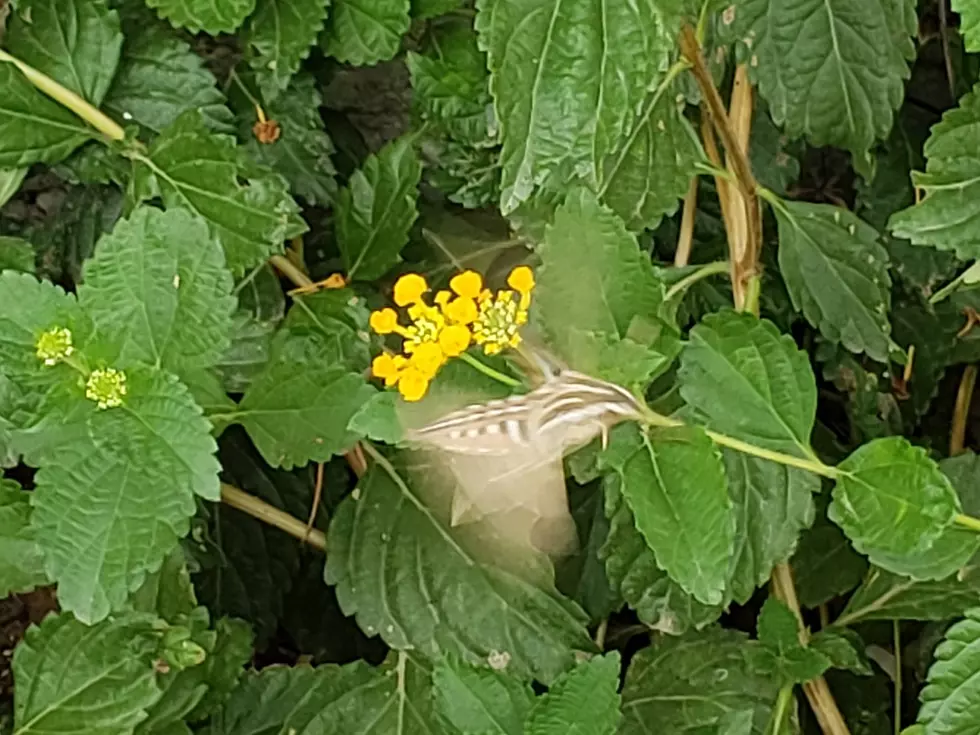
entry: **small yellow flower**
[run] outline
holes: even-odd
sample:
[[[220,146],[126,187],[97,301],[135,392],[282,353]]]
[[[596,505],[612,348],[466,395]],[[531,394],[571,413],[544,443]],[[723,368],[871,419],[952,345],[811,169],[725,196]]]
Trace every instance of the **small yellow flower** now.
[[[409,367],[405,370],[413,369],[425,376],[427,380],[431,380],[446,361],[446,356],[439,344],[430,342],[425,342],[415,346],[409,361]]]
[[[400,373],[409,362],[403,355],[390,355],[384,352],[373,359],[372,364],[372,374],[376,377],[383,379],[387,388],[396,384],[399,378]]]
[[[126,377],[124,372],[111,368],[93,370],[86,383],[86,398],[97,402],[99,409],[106,409],[122,405],[122,398],[127,394]]]
[[[466,350],[470,343],[471,339],[471,333],[464,325],[449,325],[441,332],[439,340],[439,345],[447,357],[456,357]]]
[[[50,366],[54,365],[62,359],[71,355],[74,351],[70,329],[56,327],[48,330],[40,335],[36,342],[36,356],[42,360],[44,365]]]
[[[479,296],[483,285],[482,278],[477,272],[469,270],[453,277],[450,282],[450,287],[455,293],[464,298],[475,299]]]
[[[535,283],[533,273],[529,267],[525,266],[518,266],[509,275],[507,282],[510,287],[522,294],[528,293],[533,290]]]
[[[444,290],[439,290],[436,294],[433,300],[436,305],[443,306],[448,302],[452,296],[452,292]]]
[[[495,298],[488,297],[481,299],[478,317],[472,325],[474,342],[482,346],[486,355],[495,355],[506,347],[518,347],[522,341],[518,329],[527,321],[527,312],[513,299],[514,291],[503,290],[498,292]]]
[[[403,398],[407,401],[413,402],[421,399],[426,394],[430,379],[414,367],[409,367],[402,373],[398,383],[398,389]]]
[[[411,273],[401,276],[395,284],[394,289],[393,297],[396,304],[403,307],[420,302],[423,294],[428,291],[428,286],[425,280],[421,275]]]
[[[478,308],[474,299],[466,297],[458,297],[443,306],[443,313],[450,321],[465,325],[473,322],[478,317]]]
[[[382,335],[394,332],[398,327],[398,316],[396,311],[390,308],[382,308],[384,309],[372,312],[370,316],[369,323],[370,327],[377,333]]]

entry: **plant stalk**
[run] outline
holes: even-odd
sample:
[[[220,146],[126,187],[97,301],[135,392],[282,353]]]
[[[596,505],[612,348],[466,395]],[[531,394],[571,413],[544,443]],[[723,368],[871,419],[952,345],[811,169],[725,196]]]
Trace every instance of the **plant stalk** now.
[[[0,62],[12,63],[36,88],[70,110],[110,140],[119,142],[125,138],[125,132],[122,127],[90,103],[74,92],[68,89],[51,78],[4,51],[0,48]]]
[[[221,501],[267,524],[277,528],[321,551],[326,551],[326,537],[322,531],[312,528],[308,529],[305,523],[262,500],[247,493],[236,487],[221,483]]]
[[[467,352],[459,354],[459,358],[482,373],[501,383],[510,387],[519,387],[523,384],[516,379],[492,368]]]
[[[894,731],[895,735],[901,734],[901,718],[902,676],[901,645],[899,620],[893,620],[893,641],[895,664],[894,693]]]
[[[977,364],[970,364],[964,370],[960,381],[955,403],[950,433],[949,448],[950,457],[963,453],[967,420],[977,377]]]
[[[688,191],[684,199],[682,217],[674,261],[674,267],[683,267],[688,264],[692,248],[695,218],[697,206],[697,200],[699,177],[694,175],[691,180]]]
[[[729,272],[729,266],[727,261],[719,261],[703,265],[671,286],[667,291],[664,298],[665,301],[669,301],[675,297],[683,293],[691,286],[695,283],[711,276]]]

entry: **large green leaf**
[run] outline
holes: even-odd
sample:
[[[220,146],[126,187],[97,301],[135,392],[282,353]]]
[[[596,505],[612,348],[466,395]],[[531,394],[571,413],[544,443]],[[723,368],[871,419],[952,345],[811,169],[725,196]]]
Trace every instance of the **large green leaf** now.
[[[937,581],[918,581],[874,567],[851,598],[836,624],[850,625],[869,620],[943,620],[962,615],[966,609],[980,605],[980,566],[973,564],[943,580]]]
[[[798,349],[790,336],[780,334],[773,323],[746,314],[728,310],[706,316],[690,333],[690,340],[682,352],[679,374],[681,394],[686,402],[706,418],[711,429],[760,446],[809,459],[816,459],[809,443],[816,410],[816,387],[807,355]]]
[[[294,338],[285,341],[263,371],[252,382],[234,414],[234,419],[243,425],[269,465],[288,469],[311,461],[322,462],[350,448],[358,438],[346,428],[352,416],[375,392],[361,374],[352,372],[338,362],[329,347],[322,347],[307,353],[304,339]]]
[[[0,169],[0,207],[2,207],[15,195],[20,188],[28,172],[28,167],[21,167],[19,168],[8,168]]]
[[[759,616],[757,625],[759,642],[762,644],[761,649],[753,652],[752,659],[760,670],[771,671],[784,683],[801,683],[815,678],[823,673],[831,664],[830,659],[819,651],[803,645],[799,639],[799,624],[795,615],[784,603],[773,597],[769,597],[764,604]]]
[[[326,29],[320,41],[325,52],[341,61],[358,66],[367,66],[393,58],[399,49],[402,36],[408,31],[410,24],[410,0],[332,0],[332,6]]]
[[[744,53],[775,122],[792,138],[804,135],[814,146],[833,145],[850,150],[859,169],[869,169],[869,150],[876,140],[886,137],[892,126],[895,111],[904,96],[904,80],[910,76],[907,59],[914,57],[915,12],[907,13],[906,8],[915,4],[910,0],[894,3],[877,0],[855,3],[846,0],[749,0],[739,5],[734,18],[736,31],[744,42]]]
[[[3,43],[14,56],[73,91],[94,105],[99,106],[106,94],[118,64],[123,40],[118,13],[110,8],[104,0],[33,0],[22,13],[14,12],[9,20]]]
[[[452,655],[440,661],[433,669],[433,687],[437,711],[450,723],[462,732],[475,732],[487,735],[525,735],[524,722],[533,702],[534,692],[528,684],[516,678],[489,668],[473,666]]]
[[[176,27],[182,27],[194,33],[204,31],[209,34],[230,33],[236,30],[252,12],[256,5],[256,0],[146,0],[146,4]]]
[[[743,605],[769,577],[774,566],[787,560],[795,550],[800,533],[814,521],[813,495],[820,490],[819,478],[806,472],[724,448],[722,454],[735,517],[735,544],[729,571],[732,597]]]
[[[216,80],[200,58],[174,31],[162,24],[156,24],[130,29],[127,23],[128,34],[123,49],[121,62],[103,104],[106,110],[125,120],[131,120],[156,133],[160,133],[176,121],[183,112],[192,109],[199,110],[208,128],[218,132],[230,132],[231,114],[226,105],[224,95],[217,89]]]
[[[0,168],[21,167],[40,162],[52,164],[59,162],[94,135],[94,131],[65,108],[37,90],[12,63],[0,62],[0,89],[4,90],[0,101]]]
[[[2,479],[0,483],[0,595],[6,596],[12,592],[27,592],[36,587],[45,584],[48,580],[44,570],[44,561],[41,549],[36,542],[34,530],[29,525],[31,515],[30,495],[11,480]]]
[[[547,230],[545,238],[538,250],[542,263],[538,273],[534,312],[554,347],[571,366],[610,379],[623,378],[623,367],[643,364],[643,374],[652,375],[665,369],[674,358],[678,344],[669,327],[660,322],[657,315],[664,299],[664,285],[654,271],[651,261],[640,249],[635,238],[616,215],[599,203],[591,192],[580,188],[572,191]],[[643,325],[644,343],[627,338],[636,324]]]
[[[293,191],[311,205],[327,205],[332,202],[336,191],[335,175],[336,171],[331,160],[335,148],[325,129],[319,110],[322,100],[314,78],[306,73],[294,76],[288,88],[266,105],[266,114],[280,125],[281,134],[275,142],[260,143],[251,132],[255,117],[254,108],[239,116],[239,130],[242,137],[248,140],[246,146],[255,159],[277,171],[288,180]]]
[[[634,517],[622,494],[622,479],[617,475],[608,475],[604,480],[605,512],[610,524],[608,538],[598,554],[604,560],[609,581],[621,594],[642,621],[653,629],[674,635],[681,634],[692,628],[700,629],[717,619],[722,613],[722,605],[708,606],[699,602],[676,583],[658,566],[656,557],[637,528]]]
[[[289,86],[291,77],[298,71],[301,63],[308,55],[324,25],[330,4],[330,0],[257,0],[255,13],[250,17],[246,32],[248,41],[254,53],[248,61],[255,72],[265,102],[270,103]]]
[[[306,348],[296,350],[297,355],[307,355],[315,353],[317,357],[331,364],[342,364],[355,372],[367,370],[371,357],[371,344],[367,336],[369,315],[364,299],[359,298],[351,289],[340,289],[327,289],[311,295],[294,297],[293,304],[274,345],[274,349],[285,342],[288,346]]]
[[[947,630],[943,640],[935,650],[935,660],[929,669],[927,683],[920,693],[921,708],[917,720],[925,729],[926,735],[953,734],[965,735],[974,731],[980,718],[980,607],[966,611],[966,618]]]
[[[530,199],[539,187],[554,189],[566,186],[568,178],[584,172],[588,183],[594,187],[610,176],[602,174],[606,157],[614,154],[628,137],[627,152],[633,140],[659,128],[644,125],[654,105],[640,111],[668,58],[671,46],[657,5],[649,0],[633,5],[565,4],[558,0],[481,0],[477,5],[476,25],[482,48],[487,51],[491,78],[490,86],[503,141],[500,209],[506,215]]]
[[[118,347],[117,367],[125,367],[135,362],[146,362],[178,374],[190,369],[211,367],[227,348],[235,300],[232,294],[233,279],[224,264],[224,253],[204,221],[183,210],[162,211],[151,207],[138,207],[128,220],[120,220],[111,234],[101,238],[93,258],[86,262],[84,273],[85,282],[78,290],[80,304],[92,317],[100,336]]]
[[[280,251],[284,240],[305,230],[305,224],[297,217],[298,207],[288,193],[286,182],[278,175],[254,163],[237,147],[232,137],[210,133],[200,112],[191,110],[183,114],[154,141],[146,154],[133,154],[136,163],[132,191],[135,201],[141,201],[160,196],[167,207],[185,208],[203,217],[223,245],[228,266],[235,274],[241,274]]]
[[[888,254],[878,240],[878,232],[847,210],[829,205],[787,201],[775,208],[779,229],[779,267],[794,305],[827,339],[841,343],[852,352],[864,352],[879,362],[887,362],[889,351],[889,295]]]
[[[750,663],[751,652],[758,649],[759,643],[748,641],[740,632],[713,628],[701,633],[678,637],[664,636],[655,638],[651,646],[638,652],[630,664],[622,694],[623,721],[618,731],[620,735],[644,735],[650,733],[701,733],[731,711],[752,710],[753,734],[761,735],[765,730],[780,685],[775,678],[757,671]]]
[[[927,159],[926,172],[913,172],[913,184],[925,194],[920,203],[892,215],[888,225],[895,236],[907,238],[914,244],[927,245],[954,252],[963,259],[974,259],[980,256],[980,249],[977,245],[976,229],[980,210],[977,205],[978,177],[980,162],[961,153],[980,140],[980,90],[975,88],[964,96],[957,107],[946,112],[941,122],[934,126],[924,148],[924,153]]]
[[[621,660],[618,651],[602,656],[597,656],[563,674],[542,697],[538,698],[527,718],[524,731],[525,735],[563,735],[572,732],[582,735],[613,735],[621,718],[619,687]]]
[[[31,243],[20,238],[0,236],[0,270],[14,270],[26,273],[33,273],[35,269],[35,253]]]
[[[825,494],[817,500],[821,509],[813,526],[802,534],[797,550],[792,559],[792,568],[800,602],[804,607],[814,608],[857,587],[865,576],[869,566],[866,558],[857,553],[841,529],[826,518],[828,499]]]
[[[973,52],[980,50],[980,4],[975,0],[951,0],[951,9],[960,15],[960,32],[964,38],[966,50]]]
[[[107,735],[127,735],[146,715],[146,711],[162,696],[153,664],[158,646],[152,628],[154,617],[138,614],[124,615],[89,628],[66,613],[47,616],[39,627],[32,627],[14,653],[13,666],[15,682],[15,735],[97,732]]]
[[[935,579],[935,569],[918,569],[913,557],[918,553],[929,550],[961,509],[959,500],[948,479],[922,449],[914,447],[902,437],[887,437],[861,446],[839,465],[833,499],[828,511],[828,516],[846,532],[857,550],[867,555],[873,563],[900,574],[919,573],[926,579]],[[910,566],[903,562],[910,557]]]
[[[410,136],[403,136],[386,145],[378,154],[370,156],[359,170],[352,175],[347,186],[340,190],[337,199],[335,227],[339,246],[349,279],[374,280],[400,261],[399,253],[408,240],[408,231],[418,215],[416,204],[421,167]]]
[[[411,648],[432,657],[451,652],[473,661],[486,658],[491,652],[508,655],[510,671],[549,682],[570,665],[576,652],[594,649],[586,633],[582,612],[547,588],[533,583],[496,557],[481,563],[480,559],[493,554],[478,540],[471,549],[464,529],[449,529],[448,506],[435,508],[424,501],[425,485],[418,485],[386,464],[374,464],[361,480],[357,492],[342,503],[330,524],[325,579],[335,586],[344,614],[355,615],[360,626],[369,635],[379,634],[394,649]]]
[[[302,733],[306,735],[327,735],[331,733],[389,733],[393,735],[451,735],[433,711],[431,677],[427,664],[412,654],[403,652],[391,655],[382,667],[371,667],[361,660],[343,666],[325,665],[316,668],[273,666],[248,676],[204,732],[208,735],[250,735],[260,733]]]
[[[734,547],[734,520],[721,458],[713,443],[700,429],[688,427],[641,432],[631,424],[625,431],[616,431],[616,440],[603,460],[622,476],[622,493],[634,515],[636,526],[654,552],[658,564],[684,589],[704,604],[713,605],[722,602],[727,580],[729,559]]]
[[[129,592],[141,584],[147,573],[154,571],[188,531],[196,495],[216,502],[219,496],[218,465],[208,423],[184,387],[170,374],[139,367],[127,369],[127,393],[121,406],[102,410],[83,396],[84,388],[72,382],[63,389],[72,396],[63,398],[62,410],[32,429],[25,446],[28,461],[38,467],[32,524],[44,553],[48,573],[58,584],[59,603],[86,623],[100,620],[123,605]]]

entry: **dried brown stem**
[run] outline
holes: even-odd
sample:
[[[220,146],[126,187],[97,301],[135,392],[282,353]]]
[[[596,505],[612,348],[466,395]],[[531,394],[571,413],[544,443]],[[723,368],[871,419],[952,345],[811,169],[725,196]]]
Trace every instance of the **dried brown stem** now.
[[[949,453],[951,457],[963,453],[967,419],[977,377],[977,365],[971,364],[965,368],[961,377],[955,403],[949,442]]]
[[[698,177],[694,176],[691,180],[688,191],[684,199],[682,217],[674,261],[675,267],[683,267],[688,265],[692,248],[695,217],[697,207]]]
[[[293,283],[298,287],[308,287],[312,286],[314,282],[286,256],[280,255],[274,255],[269,258],[269,263]]]
[[[247,493],[236,487],[222,483],[221,488],[221,500],[228,505],[237,509],[267,524],[277,528],[321,551],[326,551],[326,538],[324,533],[317,529],[308,529],[302,521],[284,512],[264,501]]]

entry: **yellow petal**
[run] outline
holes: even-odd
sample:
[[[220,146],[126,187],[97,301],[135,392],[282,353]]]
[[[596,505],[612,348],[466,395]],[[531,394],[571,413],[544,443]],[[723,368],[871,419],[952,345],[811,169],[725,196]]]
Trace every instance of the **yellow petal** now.
[[[470,344],[471,336],[470,332],[465,326],[459,325],[450,325],[444,329],[439,338],[439,343],[442,350],[448,357],[455,357],[465,351]]]
[[[453,277],[450,282],[450,288],[458,295],[465,298],[476,299],[480,294],[483,284],[481,275],[473,270],[468,270]]]
[[[509,275],[507,282],[510,287],[522,294],[527,294],[534,288],[535,284],[532,270],[526,266],[517,266]]]
[[[395,284],[393,297],[395,302],[398,306],[406,306],[418,302],[426,291],[428,291],[428,286],[425,280],[421,275],[411,273],[401,276]]]
[[[425,342],[420,344],[416,345],[411,357],[408,370],[415,369],[428,379],[430,379],[435,376],[441,366],[445,363],[446,355],[438,344],[430,342]]]
[[[441,306],[447,303],[452,296],[451,292],[445,290],[441,290],[436,293],[434,299],[434,303]]]
[[[478,317],[478,308],[475,301],[470,298],[459,297],[443,306],[443,313],[449,320],[464,325],[472,323]]]
[[[410,367],[403,372],[401,378],[398,383],[398,389],[402,396],[407,401],[417,401],[421,399],[427,390],[429,383],[429,378],[424,375],[416,369]]]
[[[379,334],[388,334],[394,332],[398,325],[398,315],[392,308],[384,308],[383,309],[372,312],[370,316],[369,323],[372,330]]]

